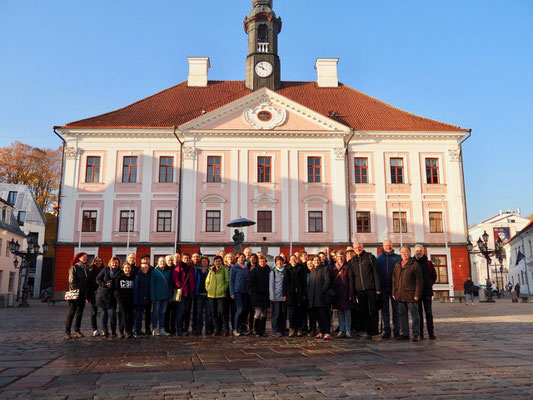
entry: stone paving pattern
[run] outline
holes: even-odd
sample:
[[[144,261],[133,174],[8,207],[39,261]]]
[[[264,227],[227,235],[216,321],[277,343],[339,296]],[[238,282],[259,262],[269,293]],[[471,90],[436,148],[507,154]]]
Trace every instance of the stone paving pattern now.
[[[0,309],[0,399],[187,399],[299,399],[350,398],[355,399],[407,398],[533,399],[533,304],[512,304],[508,297],[491,304],[477,304],[473,307],[457,303],[449,304],[434,303],[434,309],[437,341],[426,340],[416,343],[392,340],[377,342],[360,339],[336,339],[325,341],[312,338],[188,337],[154,337],[143,339],[105,339],[89,337],[67,341],[63,340],[63,326],[67,308],[64,303],[51,307],[34,300],[29,308]],[[83,333],[90,335],[89,314],[87,308],[83,323]]]

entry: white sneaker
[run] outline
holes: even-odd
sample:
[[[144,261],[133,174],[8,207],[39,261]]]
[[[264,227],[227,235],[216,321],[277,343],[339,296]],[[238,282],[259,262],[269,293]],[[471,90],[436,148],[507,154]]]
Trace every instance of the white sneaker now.
[[[152,335],[154,336],[158,336],[160,335],[159,331],[154,329],[153,331],[152,329]]]
[[[170,333],[166,332],[164,329],[160,329],[159,331],[159,335],[164,336],[170,336]]]
[[[352,336],[350,332],[348,330],[345,335],[347,339],[348,338],[352,338]]]
[[[93,333],[93,335],[91,336],[95,337],[100,336],[100,332],[98,330],[94,330]]]
[[[343,331],[339,331],[336,337],[338,338],[342,338],[345,337],[345,333]]]
[[[236,330],[233,330],[233,335],[236,336],[241,336],[241,333]]]

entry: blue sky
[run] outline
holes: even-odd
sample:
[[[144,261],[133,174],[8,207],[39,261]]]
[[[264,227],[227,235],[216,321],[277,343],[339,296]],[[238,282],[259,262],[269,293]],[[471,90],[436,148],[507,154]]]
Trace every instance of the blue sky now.
[[[339,57],[339,79],[346,84],[409,112],[472,129],[473,135],[464,145],[465,174],[470,225],[503,210],[521,207],[523,216],[533,213],[533,169],[530,162],[533,142],[533,0],[490,1],[486,0],[378,1],[273,0],[275,11],[284,21],[279,40],[283,80],[315,80],[314,62],[317,57]],[[0,0],[0,147],[17,140],[39,147],[57,147],[60,143],[52,133],[51,127],[116,109],[183,81],[187,76],[187,56],[209,56],[211,60],[210,79],[243,80],[247,47],[242,18],[251,10],[251,0],[214,1],[183,1],[179,0],[141,1]]]

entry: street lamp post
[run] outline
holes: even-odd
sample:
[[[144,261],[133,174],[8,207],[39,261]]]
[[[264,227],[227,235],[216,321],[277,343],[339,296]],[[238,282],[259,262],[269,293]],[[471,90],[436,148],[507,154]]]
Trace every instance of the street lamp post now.
[[[24,264],[25,268],[24,279],[22,289],[22,298],[19,307],[28,307],[29,287],[28,283],[30,259],[37,256],[46,254],[48,250],[48,245],[46,240],[43,245],[43,252],[39,253],[40,247],[36,240],[31,236],[26,238],[28,246],[26,251],[22,252],[20,249],[21,245],[13,239],[9,243],[9,250],[15,256],[14,264],[16,268],[18,264],[16,257],[20,256],[23,262],[19,274],[19,289],[20,287],[20,276],[22,272],[22,267]],[[17,300],[18,298],[18,290],[17,292]]]
[[[487,285],[487,302],[493,302],[492,297],[492,285],[491,283],[489,266],[491,262],[491,257],[494,256],[499,260],[501,265],[502,261],[505,256],[505,252],[501,238],[496,241],[496,245],[494,250],[489,250],[488,245],[489,234],[484,230],[484,234],[476,241],[478,250],[474,252],[472,243],[469,240],[467,245],[469,253],[476,254],[481,257],[485,258],[486,262],[487,276],[486,287]]]

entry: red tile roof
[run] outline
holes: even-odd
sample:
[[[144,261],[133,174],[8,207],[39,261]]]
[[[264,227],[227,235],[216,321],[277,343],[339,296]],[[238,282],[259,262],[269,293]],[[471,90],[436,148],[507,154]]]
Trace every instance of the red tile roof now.
[[[210,112],[252,93],[244,85],[244,81],[209,81],[208,87],[190,87],[184,82],[118,110],[90,118],[69,123],[65,128],[143,128],[151,128],[179,126],[202,115],[202,110]],[[328,117],[331,111],[337,111],[336,120],[357,130],[413,131],[467,131],[457,126],[421,117],[399,109],[342,84],[335,88],[319,88],[315,82],[283,82],[282,87],[275,92]]]

